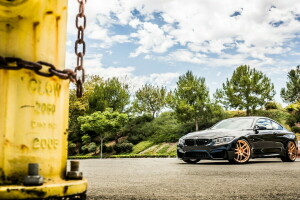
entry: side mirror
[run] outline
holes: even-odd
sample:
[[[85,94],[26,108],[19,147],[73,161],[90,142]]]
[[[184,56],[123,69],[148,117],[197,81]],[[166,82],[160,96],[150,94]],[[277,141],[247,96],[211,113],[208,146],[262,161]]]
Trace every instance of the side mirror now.
[[[255,125],[254,130],[257,135],[258,133],[258,131],[261,130],[267,130],[267,127],[263,126],[261,126]]]

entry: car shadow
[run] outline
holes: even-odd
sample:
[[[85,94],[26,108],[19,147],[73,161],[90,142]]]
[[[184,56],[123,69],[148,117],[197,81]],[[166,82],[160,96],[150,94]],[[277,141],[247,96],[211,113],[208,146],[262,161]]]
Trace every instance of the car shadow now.
[[[209,162],[201,161],[198,163],[190,164],[192,163],[179,163],[177,164],[184,165],[207,165],[205,166],[214,165],[241,165],[258,164],[275,163],[282,163],[282,161],[281,160],[267,161],[250,160],[248,163],[242,164],[237,164],[224,161],[217,161]]]

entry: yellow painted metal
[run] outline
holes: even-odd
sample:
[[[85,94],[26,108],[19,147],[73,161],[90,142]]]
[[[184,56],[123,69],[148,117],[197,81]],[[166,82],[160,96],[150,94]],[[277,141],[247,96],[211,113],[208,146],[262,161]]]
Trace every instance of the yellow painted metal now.
[[[79,194],[81,194],[85,192],[87,187],[87,181],[85,180],[82,180],[78,181],[62,181],[58,183],[49,183],[45,184],[42,186],[34,186],[28,187],[12,185],[10,186],[4,186],[0,187],[0,199],[26,199],[39,198],[41,199],[50,197],[54,198],[55,197],[69,196]]]
[[[75,189],[69,190],[76,193],[76,187],[81,192],[86,190],[87,186],[87,181],[65,181],[67,157],[68,100],[68,93],[69,81],[63,80],[56,77],[49,78],[40,76],[29,70],[25,69],[14,71],[0,69],[0,189],[0,199],[4,198],[3,189],[21,187],[28,191],[28,187],[20,186],[22,182],[23,176],[27,175],[27,168],[29,163],[39,163],[40,169],[40,173],[45,179],[45,186],[35,187],[45,191],[57,193],[63,187],[67,185],[73,185]],[[32,62],[44,61],[52,64],[60,69],[64,69],[66,34],[67,0],[0,0],[0,56],[7,57],[18,57]],[[20,192],[15,198],[25,198]],[[52,196],[50,192],[46,194]],[[32,198],[27,195],[26,198]],[[75,188],[74,184],[78,184]]]

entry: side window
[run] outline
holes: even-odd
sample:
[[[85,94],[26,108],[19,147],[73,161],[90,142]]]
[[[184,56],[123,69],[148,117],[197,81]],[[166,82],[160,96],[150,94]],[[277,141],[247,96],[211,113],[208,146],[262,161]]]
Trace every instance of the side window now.
[[[261,118],[262,119],[258,119],[256,123],[256,125],[260,126],[261,127],[266,127],[267,130],[269,130],[273,129],[271,122],[269,119]]]
[[[283,127],[277,123],[273,121],[272,122],[272,126],[274,130],[283,130]]]

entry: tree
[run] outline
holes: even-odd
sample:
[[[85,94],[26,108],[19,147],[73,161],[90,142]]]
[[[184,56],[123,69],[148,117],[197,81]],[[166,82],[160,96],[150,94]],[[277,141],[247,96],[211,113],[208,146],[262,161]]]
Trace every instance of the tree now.
[[[100,136],[101,140],[100,156],[102,159],[103,141],[106,137],[113,135],[116,140],[117,140],[119,135],[120,135],[121,128],[127,123],[128,119],[128,118],[127,114],[123,114],[118,112],[111,112],[111,110],[107,110],[103,112],[98,111],[91,114],[92,115],[80,116],[78,120],[81,126],[81,130],[85,132],[90,131],[92,131],[96,133]]]
[[[223,85],[223,101],[232,108],[245,109],[248,117],[250,115],[250,111],[254,112],[258,106],[262,106],[268,101],[272,100],[275,94],[274,87],[269,78],[261,72],[257,70],[246,65],[244,65],[237,67],[229,81],[228,77],[226,81]]]
[[[166,104],[166,102],[167,92],[165,87],[156,87],[149,84],[145,84],[142,88],[138,90],[135,94],[136,99],[133,103],[133,109],[138,111],[141,112],[147,113],[151,113],[153,119],[157,115]]]
[[[281,89],[281,96],[285,102],[293,103],[297,101],[300,101],[300,65],[299,65],[295,68],[297,69],[292,69],[288,74],[288,81],[286,84],[286,89],[284,88]]]
[[[209,93],[208,89],[205,83],[205,78],[198,77],[194,75],[191,71],[187,71],[184,75],[180,76],[177,83],[177,87],[174,91],[173,97],[169,105],[174,109],[179,120],[184,121],[184,122],[193,120],[195,124],[195,130],[198,131],[199,127],[199,120],[205,119],[211,109],[207,109],[208,105],[210,104]]]
[[[94,93],[90,96],[89,101],[88,99],[89,103],[90,113],[97,111],[104,111],[108,108],[112,108],[113,110],[114,111],[123,112],[125,108],[125,106],[129,104],[129,100],[130,96],[129,92],[129,88],[128,84],[124,84],[119,81],[119,79],[114,77],[115,78],[109,79],[96,85],[94,89]]]
[[[102,82],[102,78],[96,75],[91,75],[93,76],[88,76],[86,77],[86,81],[83,86],[84,86],[84,93],[82,97],[77,99],[76,94],[76,89],[70,89],[69,102],[69,141],[76,142],[80,142],[81,140],[81,134],[79,134],[80,130],[80,126],[77,120],[78,117],[81,116],[85,115],[89,108],[88,98],[90,97],[94,90],[95,85],[100,84],[98,83]]]
[[[221,89],[217,89],[215,93],[213,95],[215,102],[217,105],[218,103],[222,104],[226,111],[227,110],[230,108],[229,102],[224,99],[225,94],[223,90]]]

